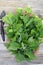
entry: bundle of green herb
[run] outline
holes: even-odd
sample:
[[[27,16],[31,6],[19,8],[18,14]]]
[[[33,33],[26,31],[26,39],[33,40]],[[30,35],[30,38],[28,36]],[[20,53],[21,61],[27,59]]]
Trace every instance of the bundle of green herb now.
[[[25,7],[27,8],[22,9],[24,8],[19,8],[15,11],[17,12],[13,14],[14,13],[10,13],[8,14],[4,17],[3,17],[2,21],[3,19],[3,23],[4,21],[7,25],[8,23],[8,25],[5,29],[8,39],[10,40],[9,43],[6,44],[6,46],[15,56],[16,54],[16,57],[17,61],[28,60],[36,59],[35,58],[34,51],[36,51],[39,46],[40,42],[39,38],[41,37],[41,33],[43,36],[42,29],[43,31],[42,26],[42,22],[41,18],[40,18],[34,14],[33,13],[31,9],[32,8]]]

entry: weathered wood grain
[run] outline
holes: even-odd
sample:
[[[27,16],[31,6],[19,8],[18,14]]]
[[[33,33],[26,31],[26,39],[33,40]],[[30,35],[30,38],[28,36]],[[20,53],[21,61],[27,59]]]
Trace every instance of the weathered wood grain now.
[[[0,0],[0,13],[3,9],[4,10],[7,12],[11,11],[14,12],[16,8],[21,7],[30,6],[31,7],[33,11],[38,14],[39,12],[40,15],[43,16],[43,15],[40,14],[43,14],[43,0],[19,0],[21,1],[17,0]],[[38,13],[37,13],[37,12],[38,11]]]

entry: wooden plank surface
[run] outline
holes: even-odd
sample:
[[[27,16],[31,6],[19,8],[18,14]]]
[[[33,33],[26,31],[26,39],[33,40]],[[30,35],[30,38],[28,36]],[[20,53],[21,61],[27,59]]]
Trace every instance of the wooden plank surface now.
[[[11,11],[14,12],[16,8],[21,7],[30,6],[35,13],[40,14],[43,18],[43,0],[0,0],[0,13],[3,11],[1,10],[5,10],[7,12]]]
[[[43,0],[0,0],[0,14],[4,9],[6,12],[7,13],[11,11],[13,12],[17,9],[15,8],[21,7],[30,6],[32,8],[33,12],[37,13],[35,14],[40,14],[43,19]],[[34,60],[28,63],[29,62],[24,61],[20,63],[17,63],[14,56],[10,53],[4,45],[6,43],[7,39],[6,40],[5,42],[2,41],[1,34],[0,36],[0,65],[43,65],[43,42],[40,46],[37,54],[37,60]]]

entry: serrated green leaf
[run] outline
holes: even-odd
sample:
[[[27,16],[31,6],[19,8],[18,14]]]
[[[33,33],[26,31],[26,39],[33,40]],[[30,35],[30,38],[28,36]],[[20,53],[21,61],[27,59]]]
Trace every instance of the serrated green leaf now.
[[[35,59],[35,54],[34,56],[33,52],[28,49],[26,49],[25,53],[31,60],[34,59]]]
[[[22,55],[19,51],[16,55],[16,61],[19,62],[23,61],[25,59],[23,53]]]
[[[10,44],[10,45],[8,49],[11,50],[16,50],[20,48],[20,47],[19,43],[13,42],[11,43]]]
[[[23,42],[21,44],[23,49],[25,49],[26,48]]]
[[[15,20],[14,17],[15,16],[11,13],[10,13],[1,19],[4,21],[2,22],[6,22],[4,23],[12,25]]]
[[[32,13],[32,9],[29,7],[25,7],[24,10],[25,11],[28,13]]]
[[[25,25],[29,20],[29,16],[27,15],[25,16],[23,16],[23,21]]]

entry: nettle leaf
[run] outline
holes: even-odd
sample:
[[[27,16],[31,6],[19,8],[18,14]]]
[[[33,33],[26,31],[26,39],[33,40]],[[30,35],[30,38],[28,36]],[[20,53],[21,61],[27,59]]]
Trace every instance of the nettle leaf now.
[[[39,40],[33,39],[33,38],[32,36],[29,40],[29,44],[30,42],[29,46],[34,52],[38,47],[40,43],[39,44]]]
[[[41,25],[42,24],[41,26],[40,24],[40,37],[43,38],[43,20],[42,21]]]
[[[12,25],[15,20],[14,17],[15,16],[11,13],[10,13],[4,17],[3,18],[3,22],[7,21],[6,22],[6,23]]]
[[[25,9],[24,7],[24,11],[26,11],[28,13],[32,13],[32,9],[30,7],[26,7]]]
[[[30,19],[26,25],[26,27],[27,27],[33,23],[33,19],[34,18]]]
[[[43,25],[42,28],[40,32],[40,37],[43,38]]]
[[[28,40],[30,44],[30,46],[34,47],[33,46],[35,47],[39,42],[39,40],[35,39],[32,38],[34,37],[30,37]],[[36,42],[35,43],[35,41],[36,41]]]
[[[17,62],[20,62],[24,60],[25,59],[24,55],[19,52],[16,54],[16,58]]]
[[[16,13],[21,14],[22,13],[22,9],[24,8],[18,8],[16,11]]]
[[[29,20],[29,16],[27,15],[23,17],[23,21],[25,25]]]
[[[14,28],[14,32],[18,31],[21,27],[23,25],[21,24],[16,24]]]
[[[10,43],[10,45],[8,49],[11,50],[16,50],[20,48],[20,45],[18,43],[14,42]]]
[[[23,42],[21,44],[23,49],[25,49],[26,48]]]
[[[6,15],[6,16],[2,18],[3,22],[9,26],[6,26],[5,30],[8,40],[9,40],[8,43],[7,42],[5,46],[9,49],[8,50],[12,52],[12,54],[16,56],[16,60],[20,62],[20,61],[25,60],[29,60],[27,61],[31,60],[36,59],[34,53],[38,48],[40,44],[41,43],[42,43],[41,37],[42,39],[43,37],[43,30],[42,19],[38,17],[38,16],[33,13],[30,7],[25,7],[27,8],[18,8],[15,13],[11,13],[11,12]]]
[[[35,17],[34,20],[36,22],[34,22],[38,30],[39,27],[40,28],[41,28],[42,22],[41,18],[37,17]]]
[[[26,55],[32,60],[33,59],[35,59],[35,54],[34,56],[33,52],[28,49],[26,49],[25,54]]]

